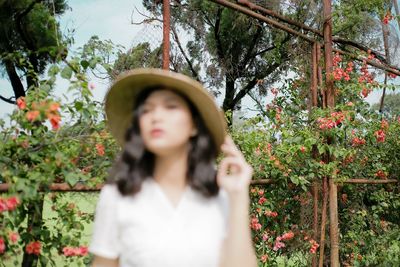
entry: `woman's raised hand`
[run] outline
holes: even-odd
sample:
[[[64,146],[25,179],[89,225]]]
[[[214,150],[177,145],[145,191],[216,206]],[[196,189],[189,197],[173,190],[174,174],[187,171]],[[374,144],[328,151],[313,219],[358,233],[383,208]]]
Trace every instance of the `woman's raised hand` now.
[[[242,153],[236,146],[230,136],[226,136],[225,141],[221,146],[221,149],[225,156],[220,163],[217,175],[217,181],[218,185],[226,191],[230,195],[234,195],[238,193],[248,193],[248,188],[252,177],[253,171],[252,167],[247,163]]]

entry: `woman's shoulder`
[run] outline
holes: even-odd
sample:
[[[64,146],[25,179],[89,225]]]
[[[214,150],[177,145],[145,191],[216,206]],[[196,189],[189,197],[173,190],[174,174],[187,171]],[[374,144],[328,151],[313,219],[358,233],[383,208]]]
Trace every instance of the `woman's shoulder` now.
[[[117,200],[122,198],[122,196],[118,189],[117,185],[115,184],[105,184],[102,188],[100,192],[99,198],[104,201],[113,200]]]

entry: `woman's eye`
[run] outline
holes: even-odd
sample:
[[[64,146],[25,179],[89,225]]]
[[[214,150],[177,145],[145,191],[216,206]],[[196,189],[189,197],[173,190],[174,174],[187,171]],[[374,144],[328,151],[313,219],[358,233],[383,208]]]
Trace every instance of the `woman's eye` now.
[[[168,110],[169,109],[173,109],[177,108],[177,105],[171,104],[169,105],[167,105]]]

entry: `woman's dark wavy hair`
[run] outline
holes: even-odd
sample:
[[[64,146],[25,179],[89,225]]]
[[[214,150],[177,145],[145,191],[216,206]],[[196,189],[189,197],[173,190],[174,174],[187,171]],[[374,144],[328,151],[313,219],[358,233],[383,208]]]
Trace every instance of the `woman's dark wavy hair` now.
[[[125,145],[122,151],[111,170],[108,182],[116,184],[119,190],[122,195],[133,195],[140,191],[142,183],[145,179],[152,179],[155,159],[154,154],[146,149],[140,134],[139,119],[143,111],[143,106],[146,99],[154,92],[162,89],[159,87],[143,90],[137,98],[133,112],[133,119],[131,127],[127,131],[125,137]],[[216,175],[215,162],[217,154],[216,146],[198,111],[187,97],[173,90],[172,91],[186,100],[189,106],[194,124],[197,129],[197,135],[189,139],[190,147],[188,155],[187,182],[193,189],[199,192],[206,197],[216,196],[219,192],[219,188],[216,181]]]

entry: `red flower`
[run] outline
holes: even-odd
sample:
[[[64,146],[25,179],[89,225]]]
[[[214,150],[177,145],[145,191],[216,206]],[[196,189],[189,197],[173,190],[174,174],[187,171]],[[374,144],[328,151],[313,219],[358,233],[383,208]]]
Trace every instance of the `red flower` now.
[[[4,253],[6,248],[4,239],[1,237],[0,238],[0,254],[3,254]]]
[[[33,241],[29,243],[28,243],[25,250],[26,250],[27,254],[32,254],[39,255],[41,252],[41,245],[40,241]]]
[[[385,142],[385,134],[383,130],[379,130],[374,133],[374,134],[377,140],[377,142]]]
[[[41,113],[37,110],[31,110],[33,111],[28,111],[26,114],[26,116],[27,120],[31,122],[36,121],[40,114]]]
[[[306,148],[303,146],[301,146],[300,149],[301,152],[304,153],[306,152]]]
[[[389,21],[393,19],[393,17],[391,13],[389,12],[387,12],[387,13],[382,20],[382,21],[386,26],[389,22]]]
[[[95,145],[97,152],[97,154],[100,156],[104,156],[105,154],[105,150],[104,145],[99,143],[100,144],[96,144],[96,147]]]
[[[364,145],[366,143],[365,139],[360,138],[356,137],[354,137],[351,142],[352,142],[352,146],[356,147],[357,146]]]
[[[369,94],[371,91],[371,90],[366,88],[365,86],[362,90],[361,94],[362,94],[365,99]]]
[[[375,174],[375,176],[380,178],[381,179],[385,179],[387,178],[387,174],[382,170],[378,170]]]
[[[57,114],[52,113],[48,113],[47,116],[47,117],[49,120],[52,126],[53,130],[55,130],[59,129],[60,125],[61,117]]]
[[[57,112],[60,106],[60,104],[56,102],[54,102],[50,104],[48,111],[51,112]]]
[[[19,97],[16,101],[16,105],[17,103],[18,108],[22,110],[26,108],[26,106],[25,97],[21,96],[23,97]]]
[[[319,245],[315,240],[312,239],[309,241],[311,245],[310,252],[310,253],[315,254],[317,249],[318,249]]]
[[[294,233],[292,231],[288,231],[290,232],[285,233],[281,236],[281,240],[285,240],[284,241],[292,239],[294,237]]]
[[[339,53],[336,53],[334,57],[333,58],[333,66],[338,66],[338,65],[342,60],[342,59]]]

